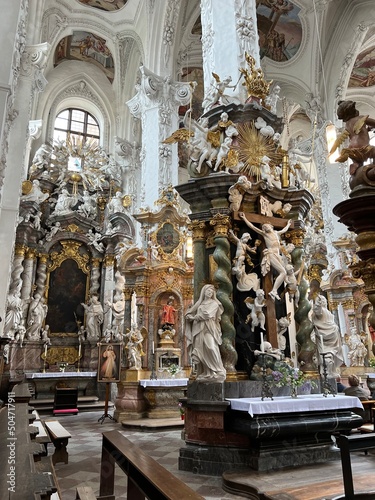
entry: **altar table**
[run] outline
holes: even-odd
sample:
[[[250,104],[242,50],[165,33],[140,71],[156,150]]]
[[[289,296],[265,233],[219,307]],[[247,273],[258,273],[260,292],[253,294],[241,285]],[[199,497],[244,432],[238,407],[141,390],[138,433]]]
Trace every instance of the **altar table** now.
[[[174,387],[187,386],[189,378],[172,378],[170,379],[143,379],[139,380],[139,384],[143,387]]]
[[[56,386],[77,387],[79,396],[88,395],[96,395],[97,390],[96,387],[97,372],[89,371],[72,372],[67,371],[63,372],[42,372],[24,373],[27,380],[34,384],[35,390],[35,398],[53,398]]]
[[[363,408],[361,401],[356,397],[339,394],[334,396],[329,396],[325,397],[321,394],[313,394],[309,395],[300,395],[296,398],[291,398],[290,396],[276,397],[272,400],[268,399],[262,401],[260,398],[249,398],[227,399],[230,402],[232,410],[247,411],[251,416],[258,415],[288,413],[337,410],[338,409]]]

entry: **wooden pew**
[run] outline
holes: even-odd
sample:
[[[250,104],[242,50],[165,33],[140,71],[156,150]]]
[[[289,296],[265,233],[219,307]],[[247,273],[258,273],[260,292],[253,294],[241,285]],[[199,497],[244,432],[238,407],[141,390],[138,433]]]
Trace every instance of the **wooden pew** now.
[[[67,447],[71,434],[56,420],[45,420],[44,424],[48,432],[52,442],[55,448],[54,454],[52,456],[52,461],[53,465],[61,462],[67,464],[68,462],[68,454]]]
[[[340,450],[342,467],[344,490],[344,496],[336,497],[335,500],[355,500],[356,496],[354,492],[353,480],[350,453],[352,451],[364,451],[375,448],[375,434],[355,434],[350,436],[340,435],[336,438],[336,442]],[[361,494],[359,498],[372,500],[375,496],[375,491]]]
[[[98,500],[114,500],[114,479],[115,463],[128,475],[127,499],[132,500],[143,500],[146,498],[162,500],[198,500],[203,498],[170,472],[163,467],[134,444],[117,431],[110,431],[103,434],[101,466],[100,489]]]
[[[0,447],[2,451],[0,455],[0,499],[12,498],[26,500],[48,500],[57,490],[57,485],[54,479],[53,469],[50,459],[44,456],[44,447],[34,439],[37,434],[35,427],[31,427],[30,423],[35,418],[32,414],[32,408],[27,404],[31,396],[25,383],[24,386],[15,386],[9,396],[8,406],[4,407],[0,410]]]
[[[37,429],[37,433],[35,437],[35,442],[40,443],[44,446],[45,451],[43,455],[47,457],[48,451],[48,445],[51,441],[51,440],[47,431],[36,410],[33,410],[32,414],[35,418],[33,421],[30,425],[30,427],[34,427]]]

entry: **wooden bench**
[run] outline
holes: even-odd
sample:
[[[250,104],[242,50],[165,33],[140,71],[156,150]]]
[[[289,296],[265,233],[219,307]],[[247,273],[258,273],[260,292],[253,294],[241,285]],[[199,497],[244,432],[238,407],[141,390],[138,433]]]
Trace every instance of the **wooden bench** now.
[[[336,438],[336,443],[340,449],[344,488],[344,496],[336,497],[335,500],[354,500],[358,497],[354,493],[353,478],[352,473],[350,453],[352,451],[365,451],[369,449],[375,448],[375,434],[356,434],[348,436],[342,434]],[[373,490],[372,492],[359,494],[359,498],[364,499],[371,499],[375,498],[375,493]]]
[[[56,420],[45,420],[44,423],[45,427],[46,427],[52,442],[55,448],[55,450],[52,456],[52,461],[53,465],[61,462],[67,464],[68,462],[68,456],[67,447],[69,439],[72,435]]]
[[[137,446],[117,431],[110,431],[103,434],[100,483],[100,490],[98,500],[115,500],[114,491],[115,463],[128,475],[127,499],[132,500],[144,500],[145,498],[163,500],[203,500],[203,497],[195,492],[179,479],[153,459],[145,453]]]

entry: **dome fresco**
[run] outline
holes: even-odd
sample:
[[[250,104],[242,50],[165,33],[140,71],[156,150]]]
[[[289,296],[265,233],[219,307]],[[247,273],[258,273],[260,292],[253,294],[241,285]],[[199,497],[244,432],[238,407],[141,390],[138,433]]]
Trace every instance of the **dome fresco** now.
[[[112,12],[121,9],[127,2],[127,0],[77,0],[79,3],[104,11]]]
[[[357,57],[353,67],[349,82],[349,87],[369,87],[375,85],[375,47],[372,47],[360,53]]]

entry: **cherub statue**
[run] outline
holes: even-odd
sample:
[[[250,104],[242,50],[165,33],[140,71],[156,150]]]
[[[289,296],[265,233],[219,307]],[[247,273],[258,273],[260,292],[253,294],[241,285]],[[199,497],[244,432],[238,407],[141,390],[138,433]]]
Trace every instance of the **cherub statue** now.
[[[21,196],[21,202],[24,201],[30,201],[35,202],[39,204],[43,203],[49,196],[49,193],[45,193],[41,190],[39,180],[36,179],[32,181],[31,189],[28,193]],[[29,182],[31,181],[26,181]]]
[[[94,246],[94,248],[100,252],[100,253],[104,253],[105,249],[104,244],[100,241],[103,237],[100,232],[94,233],[93,233],[92,229],[90,229],[87,234],[88,239],[90,240],[88,244]]]
[[[48,324],[46,324],[41,334],[41,339],[45,346],[46,345],[51,345],[51,339],[49,338],[50,328]]]
[[[285,287],[286,292],[288,292],[290,301],[294,300],[295,307],[299,307],[298,306],[300,295],[297,278],[299,275],[300,270],[294,271],[293,265],[289,264],[285,266],[286,275],[284,279]]]
[[[247,308],[250,309],[250,313],[247,317],[245,323],[247,324],[251,321],[251,331],[254,332],[255,327],[260,326],[261,330],[265,330],[265,316],[262,309],[266,306],[265,294],[263,289],[258,289],[256,292],[256,298],[248,297],[244,301]]]
[[[277,111],[277,104],[280,99],[281,101],[280,92],[280,86],[276,84],[273,88],[271,92],[265,99],[265,103],[266,105],[274,115]]]
[[[356,171],[366,160],[375,158],[375,146],[370,145],[369,129],[375,129],[375,120],[366,115],[360,115],[356,107],[356,102],[348,100],[349,101],[338,101],[337,117],[345,123],[345,130],[336,140],[330,151],[330,155],[349,137],[349,142],[348,147],[342,149],[339,156],[336,160],[338,162],[345,162],[349,159],[353,160],[349,171],[352,176]]]

